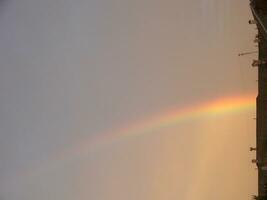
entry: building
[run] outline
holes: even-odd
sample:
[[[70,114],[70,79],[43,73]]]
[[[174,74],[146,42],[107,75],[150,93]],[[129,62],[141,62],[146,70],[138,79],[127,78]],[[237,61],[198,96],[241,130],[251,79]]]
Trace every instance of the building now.
[[[258,34],[256,37],[258,45],[259,51],[258,60],[254,60],[252,65],[258,67],[258,85],[257,108],[257,114],[256,137],[256,148],[252,148],[252,150],[256,150],[256,159],[252,160],[258,166],[258,192],[257,196],[254,196],[254,199],[267,200],[267,0],[250,0],[250,5],[251,9],[254,19],[249,21],[250,24],[255,24],[258,30]]]

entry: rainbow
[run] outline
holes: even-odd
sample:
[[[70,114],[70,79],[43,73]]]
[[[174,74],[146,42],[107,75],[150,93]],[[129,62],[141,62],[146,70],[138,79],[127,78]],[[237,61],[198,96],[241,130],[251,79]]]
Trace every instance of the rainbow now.
[[[109,134],[105,134],[104,138],[97,139],[97,143],[103,141],[103,139],[109,141],[112,139],[118,139],[124,137],[134,136],[141,135],[147,133],[153,133],[153,131],[177,125],[184,121],[189,120],[200,118],[220,116],[221,115],[235,113],[255,108],[255,97],[251,95],[250,96],[234,97],[230,97],[218,99],[210,102],[186,108],[178,109],[173,110],[149,119],[148,120],[144,120],[117,131]]]
[[[171,111],[160,114],[138,122],[117,130],[109,132],[99,134],[95,137],[91,137],[83,139],[75,143],[74,146],[67,148],[64,150],[56,153],[51,157],[47,160],[34,166],[22,174],[27,174],[27,177],[36,174],[42,173],[42,172],[55,167],[60,166],[64,163],[83,156],[88,154],[97,150],[101,147],[104,147],[108,144],[112,145],[114,142],[141,136],[155,133],[156,131],[176,126],[186,121],[195,119],[199,119],[215,117],[234,113],[238,113],[255,109],[255,95],[249,95],[247,96],[227,97],[218,99],[205,103],[188,107],[183,108],[173,109]]]
[[[237,113],[250,110],[255,109],[255,95],[248,95],[246,96],[241,96],[220,98],[206,103],[201,104],[183,108],[173,109],[171,111],[160,114],[138,122],[124,127],[120,129],[113,131],[99,134],[95,137],[91,137],[83,140],[79,142],[70,151],[63,153],[58,157],[65,157],[68,155],[78,155],[89,151],[98,149],[99,147],[107,144],[111,144],[116,141],[136,137],[143,135],[152,134],[156,131],[167,128],[176,126],[186,121],[197,119],[216,117],[233,113]]]

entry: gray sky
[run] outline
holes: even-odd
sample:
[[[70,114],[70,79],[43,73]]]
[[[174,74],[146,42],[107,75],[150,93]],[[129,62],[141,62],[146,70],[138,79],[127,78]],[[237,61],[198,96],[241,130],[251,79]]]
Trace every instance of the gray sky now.
[[[255,49],[252,41],[256,31],[247,22],[250,17],[249,2],[240,0],[199,0],[194,2],[182,0],[173,1],[145,0],[75,0],[6,0],[0,2],[0,176],[0,199],[9,200],[69,200],[73,199],[82,200],[134,200],[215,199],[249,199],[252,192],[256,191],[256,172],[248,161],[254,156],[247,152],[248,147],[254,144],[255,123],[252,119],[255,114],[254,110],[189,120],[164,129],[155,129],[148,134],[143,134],[126,140],[119,136],[114,141],[98,147],[99,142],[91,148],[93,138],[100,138],[106,134],[116,135],[116,131],[159,115],[173,109],[177,110],[227,97],[250,95],[256,93],[256,71],[250,67],[251,60],[255,55],[239,58],[238,53]],[[82,142],[87,148],[80,148]]]

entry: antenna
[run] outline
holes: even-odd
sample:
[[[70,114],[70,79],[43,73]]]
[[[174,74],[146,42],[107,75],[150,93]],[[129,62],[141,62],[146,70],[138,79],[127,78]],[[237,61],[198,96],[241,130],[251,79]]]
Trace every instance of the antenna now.
[[[256,151],[257,149],[253,147],[250,147],[250,151]]]
[[[247,22],[250,24],[256,24],[257,23],[256,20],[252,19]]]
[[[238,56],[242,56],[252,54],[258,53],[258,51],[253,51],[249,52],[239,53]]]

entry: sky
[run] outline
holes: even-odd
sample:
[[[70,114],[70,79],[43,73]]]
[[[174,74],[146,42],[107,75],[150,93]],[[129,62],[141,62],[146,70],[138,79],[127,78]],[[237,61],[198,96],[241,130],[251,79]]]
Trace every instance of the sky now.
[[[176,0],[75,0],[1,0],[0,5],[0,181],[0,200],[126,200],[193,200],[224,200],[249,199],[256,191],[256,169],[250,162],[255,156],[248,148],[255,145],[255,98],[257,94],[256,69],[251,67],[251,61],[257,54],[238,57],[238,53],[255,50],[256,46],[252,42],[256,32],[255,27],[247,23],[251,16],[248,1],[238,0],[200,0],[196,1]]]

